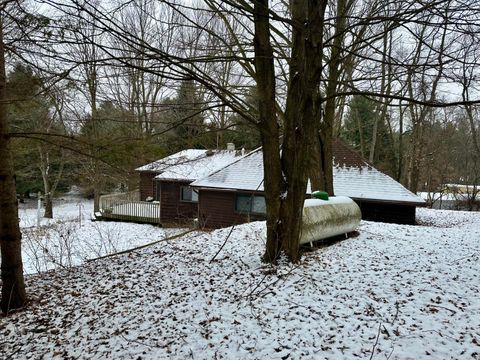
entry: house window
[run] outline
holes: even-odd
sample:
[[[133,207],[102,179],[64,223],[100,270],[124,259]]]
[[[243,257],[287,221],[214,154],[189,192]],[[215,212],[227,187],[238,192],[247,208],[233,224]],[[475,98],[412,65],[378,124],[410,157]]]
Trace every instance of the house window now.
[[[266,214],[266,205],[264,196],[259,195],[237,194],[235,201],[235,211],[243,213],[249,213]]]
[[[198,201],[198,191],[188,186],[182,186],[181,189],[181,201],[189,202],[193,202],[197,203]]]

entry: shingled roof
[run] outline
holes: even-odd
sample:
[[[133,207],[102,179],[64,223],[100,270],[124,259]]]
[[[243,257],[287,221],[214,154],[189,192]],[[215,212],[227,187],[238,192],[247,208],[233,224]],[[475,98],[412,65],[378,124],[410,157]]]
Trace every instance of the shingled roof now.
[[[215,171],[226,166],[241,156],[241,152],[233,150],[209,150],[187,149],[174,154],[159,160],[137,168],[136,171],[143,172],[150,172],[159,173],[154,179],[161,180],[180,180],[191,181],[202,178]]]
[[[333,158],[334,166],[345,167],[352,167],[357,168],[368,167],[372,167],[372,165],[364,159],[363,160],[362,156],[342,141],[338,139],[334,139],[332,145]]]
[[[421,205],[425,203],[423,199],[409,191],[398,182],[389,176],[376,169],[353,150],[339,140],[334,140],[333,145],[333,160],[334,164],[333,173],[335,195],[348,196],[355,199],[366,201],[371,200],[385,202]],[[202,179],[192,182],[192,186],[204,188],[233,189],[247,191],[263,191],[263,157],[261,149],[257,149],[249,154],[214,172]]]

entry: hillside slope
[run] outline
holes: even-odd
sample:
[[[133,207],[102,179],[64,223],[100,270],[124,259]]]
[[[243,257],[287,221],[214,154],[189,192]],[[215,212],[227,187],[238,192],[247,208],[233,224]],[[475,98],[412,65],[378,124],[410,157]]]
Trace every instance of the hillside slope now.
[[[337,359],[370,358],[373,349],[375,359],[480,359],[480,300],[478,275],[480,271],[480,213],[420,210],[419,217],[423,225],[415,226],[362,222],[359,236],[305,254],[300,265],[281,264],[271,268],[259,262],[264,244],[264,222],[237,226],[214,262],[210,262],[222,245],[230,229],[224,229],[208,233],[196,233],[129,254],[91,262],[70,271],[55,271],[27,277],[28,292],[33,299],[27,310],[0,319],[0,332],[3,356],[15,358],[90,358],[143,359],[178,358],[210,359],[215,358],[270,359]]]

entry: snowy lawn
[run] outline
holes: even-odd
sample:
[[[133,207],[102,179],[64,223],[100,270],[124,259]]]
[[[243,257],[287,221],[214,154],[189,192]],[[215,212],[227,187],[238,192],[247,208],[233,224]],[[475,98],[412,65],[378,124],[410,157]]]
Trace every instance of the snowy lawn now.
[[[64,200],[57,200],[54,204],[54,219],[41,218],[41,226],[37,228],[37,210],[33,208],[36,204],[32,202],[20,204],[19,209],[20,224],[22,232],[22,244],[24,267],[24,272],[28,274],[41,272],[52,269],[65,268],[82,264],[85,260],[99,257],[131,248],[165,238],[184,231],[187,229],[168,229],[146,224],[137,224],[118,222],[92,221],[93,213],[93,202],[73,197],[68,197]]]
[[[174,359],[355,359],[480,359],[480,262],[480,214],[420,209],[418,218],[426,225],[408,226],[368,222],[362,222],[359,236],[305,254],[300,265],[281,264],[276,267],[266,266],[259,261],[264,245],[264,222],[237,226],[216,259],[211,262],[231,229],[224,229],[208,233],[196,233],[124,255],[90,262],[80,267],[27,276],[27,289],[32,301],[26,310],[0,319],[0,338],[3,356],[15,358]],[[137,231],[134,225],[125,225],[133,232]]]

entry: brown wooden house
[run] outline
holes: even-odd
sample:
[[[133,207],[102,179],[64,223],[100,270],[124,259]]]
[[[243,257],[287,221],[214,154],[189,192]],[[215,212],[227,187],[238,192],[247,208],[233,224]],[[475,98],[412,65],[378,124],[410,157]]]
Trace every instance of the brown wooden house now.
[[[160,224],[166,224],[186,222],[198,217],[198,191],[189,186],[192,181],[202,178],[232,162],[241,156],[241,152],[233,150],[206,150],[188,149],[135,169],[139,172],[140,196],[140,201],[154,201],[160,203]]]
[[[265,218],[265,201],[263,195],[263,160],[261,148],[233,162],[221,169],[209,175],[190,184],[194,188],[198,191],[199,203],[199,217],[200,223],[209,228],[218,228]],[[415,224],[415,217],[416,207],[425,205],[424,200],[412,193],[392,178],[376,169],[353,150],[337,139],[333,143],[334,167],[333,175],[335,195],[349,196],[358,203],[362,211],[362,218],[367,220],[405,224]]]

